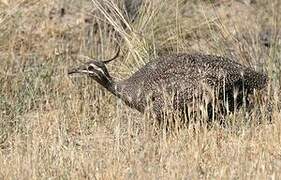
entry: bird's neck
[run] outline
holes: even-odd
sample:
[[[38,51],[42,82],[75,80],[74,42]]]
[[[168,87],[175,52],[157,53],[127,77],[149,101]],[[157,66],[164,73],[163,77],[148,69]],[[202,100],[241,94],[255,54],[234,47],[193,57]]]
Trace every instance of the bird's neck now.
[[[119,98],[123,101],[130,107],[138,109],[139,111],[143,111],[142,110],[137,108],[132,102],[132,98],[133,99],[129,94],[124,91],[126,84],[125,84],[122,82],[117,82],[111,77],[106,77],[101,81],[97,81],[110,92],[114,95]]]
[[[126,100],[123,98],[125,98],[123,94],[122,93],[122,88],[120,84],[121,83],[116,82],[112,77],[108,77],[106,78],[102,81],[97,81],[110,92],[114,95],[123,100]]]
[[[109,83],[105,86],[107,90],[111,92],[114,95],[119,98],[127,104],[128,106],[133,107],[135,106],[131,103],[132,98],[128,96],[130,95],[126,93],[124,91],[125,88],[123,83],[121,82],[117,82],[113,79],[111,77],[107,83]]]
[[[98,80],[97,80],[99,83],[100,84],[108,90],[108,91],[117,96],[117,93],[115,89],[116,84],[115,80],[114,80],[110,77],[105,77],[104,79],[100,81]]]

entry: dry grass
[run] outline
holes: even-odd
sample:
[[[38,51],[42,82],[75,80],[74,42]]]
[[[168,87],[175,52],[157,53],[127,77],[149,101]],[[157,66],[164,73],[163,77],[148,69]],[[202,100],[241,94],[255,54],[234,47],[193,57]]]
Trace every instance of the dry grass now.
[[[141,10],[140,17],[133,22],[127,22],[122,10],[107,0],[103,0],[103,6],[112,11],[108,14],[102,13],[98,1],[53,0],[49,1],[33,0],[19,0],[15,1],[0,1],[0,138],[0,179],[95,179],[200,179],[279,179],[281,175],[281,114],[279,108],[281,44],[280,40],[281,4],[278,0],[256,0],[256,3],[248,5],[237,1],[175,1],[171,0],[147,2]],[[112,75],[120,79],[126,78],[151,58],[163,54],[175,52],[201,52],[236,57],[241,63],[253,66],[259,70],[266,70],[272,79],[267,93],[272,95],[273,110],[272,125],[262,118],[266,115],[264,108],[259,109],[260,113],[248,118],[253,121],[260,119],[265,122],[260,125],[245,123],[243,113],[238,113],[236,117],[228,117],[229,120],[235,118],[239,126],[224,128],[218,126],[208,129],[196,125],[192,128],[183,128],[174,133],[167,133],[163,130],[155,135],[155,127],[151,126],[152,119],[129,108],[87,77],[69,78],[66,74],[67,69],[86,59],[81,59],[81,55],[103,59],[111,56],[114,52],[115,42],[111,40],[116,36],[112,29],[112,25],[120,35],[118,42],[122,48],[122,58],[111,64],[109,68]],[[271,30],[270,47],[264,46],[260,39],[260,33],[268,28]]]

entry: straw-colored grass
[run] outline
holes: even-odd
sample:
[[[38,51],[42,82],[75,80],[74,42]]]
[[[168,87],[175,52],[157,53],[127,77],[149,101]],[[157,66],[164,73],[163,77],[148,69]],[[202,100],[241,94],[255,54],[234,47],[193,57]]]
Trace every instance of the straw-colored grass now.
[[[128,20],[121,5],[123,1],[99,0],[86,1],[62,0],[15,0],[13,1],[0,1],[0,179],[7,179],[180,179],[279,179],[281,175],[281,118],[279,97],[280,93],[281,28],[281,3],[277,0],[257,0],[251,4],[236,0],[222,1],[146,0],[140,10],[139,17],[132,22]],[[111,57],[115,52],[116,42],[120,45],[122,52],[120,58],[109,65],[110,74],[120,80],[128,77],[152,58],[165,54],[181,52],[199,52],[207,54],[216,54],[236,58],[238,62],[268,72],[270,79],[269,87],[264,91],[264,95],[271,98],[273,106],[272,123],[268,123],[265,117],[267,112],[263,104],[257,104],[256,112],[247,117],[242,111],[225,118],[230,121],[235,120],[236,124],[225,128],[216,125],[210,129],[197,124],[188,128],[183,128],[171,133],[152,125],[153,119],[146,114],[141,114],[127,106],[91,79],[83,76],[67,77],[67,69],[85,61],[85,56],[93,57],[101,60]],[[270,46],[266,47],[260,40],[260,34],[266,29],[270,29],[271,35],[269,39]],[[244,119],[250,119],[252,123],[247,123]]]

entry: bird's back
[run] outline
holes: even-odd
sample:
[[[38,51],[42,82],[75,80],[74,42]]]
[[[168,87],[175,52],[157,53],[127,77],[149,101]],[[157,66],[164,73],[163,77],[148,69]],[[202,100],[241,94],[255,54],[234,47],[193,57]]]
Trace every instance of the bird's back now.
[[[123,91],[131,100],[135,106],[142,106],[139,108],[143,109],[145,105],[145,97],[147,96],[163,90],[169,93],[176,92],[185,98],[183,100],[188,101],[194,97],[194,95],[200,95],[201,91],[200,88],[202,85],[206,85],[211,88],[223,87],[227,90],[233,89],[233,86],[241,86],[243,83],[243,88],[254,89],[261,89],[267,84],[267,77],[264,75],[242,65],[230,59],[222,57],[210,55],[192,54],[178,54],[158,58],[149,62],[135,73],[128,79],[120,83]],[[158,93],[156,98],[161,98],[161,94]]]

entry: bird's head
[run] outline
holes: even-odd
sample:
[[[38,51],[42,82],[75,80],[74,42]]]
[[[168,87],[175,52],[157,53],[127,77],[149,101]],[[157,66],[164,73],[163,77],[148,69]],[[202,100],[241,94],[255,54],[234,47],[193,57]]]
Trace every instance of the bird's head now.
[[[111,77],[106,67],[106,64],[117,58],[119,55],[120,49],[120,47],[115,55],[115,56],[108,60],[102,61],[92,60],[76,68],[73,68],[68,71],[68,74],[80,73],[81,74],[86,74],[97,81],[102,84],[106,82],[111,81]]]

